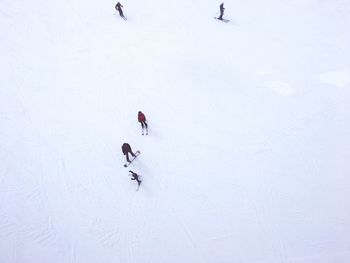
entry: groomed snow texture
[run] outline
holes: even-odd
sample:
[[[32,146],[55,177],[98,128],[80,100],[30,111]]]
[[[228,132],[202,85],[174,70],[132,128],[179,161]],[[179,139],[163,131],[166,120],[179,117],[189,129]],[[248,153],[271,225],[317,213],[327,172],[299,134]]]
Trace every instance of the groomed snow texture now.
[[[126,22],[115,13],[115,1],[107,0],[0,0],[0,263],[346,263],[350,261],[350,2],[345,0],[225,0],[227,24],[213,18],[218,15],[220,0],[122,0]],[[125,160],[120,147],[125,141],[142,154],[127,168],[123,167]],[[149,135],[142,136],[136,113],[140,110],[144,112],[149,121]],[[127,175],[130,168],[144,178],[140,189],[136,192],[137,184]]]

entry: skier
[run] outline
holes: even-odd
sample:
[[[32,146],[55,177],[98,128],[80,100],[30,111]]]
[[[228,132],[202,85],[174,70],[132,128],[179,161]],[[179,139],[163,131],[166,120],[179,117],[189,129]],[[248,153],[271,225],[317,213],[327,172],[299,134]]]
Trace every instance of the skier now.
[[[136,180],[138,184],[139,187],[142,181],[140,179],[138,174],[130,170],[128,171],[132,174],[129,175],[132,176],[131,180]]]
[[[119,12],[120,16],[124,19],[126,19],[126,18],[123,13],[122,8],[124,6],[119,3],[121,2],[118,2],[115,7],[118,12]]]
[[[220,15],[218,19],[223,20],[223,17],[225,8],[224,7],[224,3],[221,3],[220,8]]]
[[[141,124],[142,130],[142,135],[144,135],[144,129],[146,129],[146,135],[148,135],[148,127],[146,118],[144,114],[144,112],[143,114],[140,110],[138,113],[138,122],[142,123]]]
[[[130,145],[128,143],[124,143],[122,146],[122,151],[125,156],[126,156],[126,160],[128,163],[132,163],[131,162],[129,158],[129,154],[128,156],[129,152],[133,157],[137,157],[136,156],[133,152]]]

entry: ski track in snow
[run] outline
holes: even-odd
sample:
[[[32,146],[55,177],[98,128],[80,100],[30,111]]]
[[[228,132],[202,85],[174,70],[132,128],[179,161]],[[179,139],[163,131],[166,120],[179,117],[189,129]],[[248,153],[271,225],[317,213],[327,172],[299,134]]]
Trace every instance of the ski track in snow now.
[[[77,253],[76,242],[74,242],[74,243],[70,245],[70,261],[68,262],[72,263],[76,263],[77,261]]]
[[[6,167],[8,166],[4,165],[0,167],[1,168],[0,173],[0,192],[4,191],[3,187],[4,187],[6,172]],[[3,157],[0,158],[5,161],[3,162],[6,163],[6,159]]]
[[[271,80],[269,81],[265,81],[263,85],[264,86],[271,89],[273,91],[282,96],[289,96],[293,94],[294,92],[293,88],[285,82],[278,80]]]
[[[194,248],[196,248],[196,242],[188,228],[178,214],[175,210],[176,209],[172,208],[173,215],[174,215],[178,223],[179,228],[181,229],[187,238],[190,245]]]
[[[0,221],[0,230],[1,236],[13,236],[15,235],[16,225],[13,224],[10,220],[9,216],[5,215],[6,214],[1,214]]]
[[[50,219],[49,217],[48,219],[46,219],[50,222],[47,224],[47,228],[45,229],[38,230],[35,225],[34,229],[29,229],[27,230],[30,237],[32,237],[34,241],[38,243],[40,246],[45,247],[46,247],[54,243],[55,239],[55,234],[51,226]]]

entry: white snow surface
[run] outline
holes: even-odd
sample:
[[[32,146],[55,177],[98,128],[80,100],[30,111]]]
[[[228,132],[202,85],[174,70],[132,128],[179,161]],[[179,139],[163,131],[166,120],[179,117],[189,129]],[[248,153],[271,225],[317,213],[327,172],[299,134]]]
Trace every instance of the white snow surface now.
[[[217,263],[349,263],[350,256],[350,2],[346,0],[263,0],[225,1],[225,18],[230,19],[230,24],[217,21],[220,1],[178,0],[122,1],[127,22],[114,13],[115,1],[79,0],[0,0],[0,263],[164,263],[194,262]],[[125,160],[120,148],[125,141],[142,154],[127,168],[123,167]],[[149,121],[150,135],[142,136],[136,113],[140,110],[144,112]],[[137,193],[136,184],[128,175],[128,168],[142,175],[144,181]]]

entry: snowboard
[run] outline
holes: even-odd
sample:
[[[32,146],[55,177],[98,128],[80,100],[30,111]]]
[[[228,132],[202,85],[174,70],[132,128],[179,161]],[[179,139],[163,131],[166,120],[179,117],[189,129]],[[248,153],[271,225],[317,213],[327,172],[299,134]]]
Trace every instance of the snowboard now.
[[[142,182],[142,178],[139,174],[138,178],[140,182],[137,182],[138,184],[136,191],[138,191]],[[129,174],[129,176],[133,177],[132,176],[132,175]],[[131,179],[134,180],[136,179]]]
[[[126,162],[124,165],[124,167],[128,167],[137,157],[140,153],[140,151],[136,151],[135,153],[135,157],[131,157],[133,158],[129,161],[131,162]]]
[[[218,20],[226,23],[230,22],[230,20],[226,19],[220,19],[216,17],[213,17]]]
[[[139,178],[140,182],[138,182],[138,185],[136,191],[138,191],[142,182],[142,179],[140,175]]]

